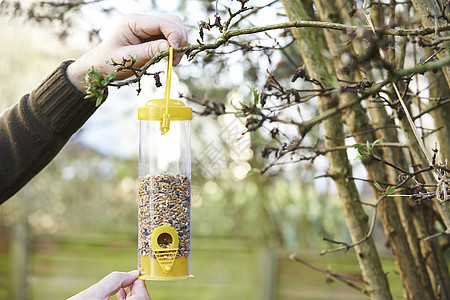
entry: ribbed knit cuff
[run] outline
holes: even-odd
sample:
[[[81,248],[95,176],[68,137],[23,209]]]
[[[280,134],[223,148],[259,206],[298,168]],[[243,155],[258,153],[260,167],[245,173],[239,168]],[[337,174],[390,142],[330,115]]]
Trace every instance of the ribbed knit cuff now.
[[[49,124],[55,133],[65,132],[70,135],[77,131],[97,109],[95,106],[95,98],[84,99],[85,95],[80,91],[71,83],[66,74],[66,68],[74,61],[64,61],[43,81],[41,85],[34,90],[30,95],[30,100],[35,102],[32,106],[36,108],[36,113],[42,117],[41,121]]]

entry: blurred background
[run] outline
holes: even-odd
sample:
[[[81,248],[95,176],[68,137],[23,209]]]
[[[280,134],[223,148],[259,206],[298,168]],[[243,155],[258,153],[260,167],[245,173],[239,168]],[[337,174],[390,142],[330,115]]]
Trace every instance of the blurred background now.
[[[192,144],[192,273],[196,279],[180,282],[146,282],[153,299],[364,299],[363,295],[326,275],[326,270],[353,275],[360,273],[352,250],[320,256],[320,252],[331,247],[323,238],[348,241],[347,231],[332,181],[320,177],[327,169],[327,160],[319,156],[314,165],[305,163],[276,168],[264,175],[254,174],[251,168],[263,166],[265,162],[254,145],[268,137],[257,133],[240,134],[245,130],[244,121],[229,115],[217,118],[194,115]],[[138,97],[134,86],[110,90],[108,99],[49,165],[17,194],[0,207],[0,299],[64,299],[88,287],[112,271],[128,271],[137,268],[137,204],[138,132],[137,107],[144,101],[162,96],[162,89],[156,89],[150,78]],[[113,24],[128,12],[179,14],[187,26],[191,43],[198,39],[197,22],[211,17],[214,1],[155,1],[95,1],[73,13],[69,27],[52,22],[28,20],[25,14],[14,16],[4,13],[0,17],[0,111],[7,109],[32,89],[63,60],[75,59],[93,47],[112,30]],[[223,64],[227,70],[217,69],[220,64],[196,64],[185,59],[175,70],[173,93],[208,95],[213,99],[221,98],[227,106],[233,101],[244,101],[251,96],[251,86],[264,85],[258,74],[284,61],[282,57],[269,61],[229,54]],[[375,233],[394,295],[402,296],[392,257],[385,250],[382,230],[376,229]],[[257,25],[261,20],[273,23],[283,21],[285,17],[277,13],[277,3],[262,9],[246,25]],[[288,259],[291,253],[321,269],[323,273]],[[365,177],[361,163],[354,161],[355,173]],[[153,71],[165,70],[164,61],[152,67]],[[296,66],[286,66],[286,72],[295,70]],[[361,184],[357,187],[364,192],[368,187]],[[32,1],[19,1],[24,6]],[[296,52],[287,46],[286,51]]]

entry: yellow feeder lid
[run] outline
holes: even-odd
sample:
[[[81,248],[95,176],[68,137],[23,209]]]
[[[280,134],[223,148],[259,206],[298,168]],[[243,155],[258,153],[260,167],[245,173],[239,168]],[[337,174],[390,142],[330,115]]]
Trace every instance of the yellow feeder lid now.
[[[138,108],[138,119],[141,120],[162,121],[166,112],[166,99],[155,99],[147,102],[145,106]],[[182,101],[173,99],[169,99],[168,108],[170,116],[170,120],[180,121],[187,120],[192,120],[192,108],[186,106]]]
[[[156,99],[148,101],[144,107],[138,107],[138,119],[143,120],[149,120],[160,121],[160,126],[161,134],[163,135],[169,131],[170,127],[170,121],[173,120],[177,121],[188,120],[192,120],[192,110],[190,107],[186,107],[182,101],[170,99],[170,93],[171,81],[173,58],[173,48],[169,46],[169,55],[167,71],[166,89],[164,95],[164,99]]]

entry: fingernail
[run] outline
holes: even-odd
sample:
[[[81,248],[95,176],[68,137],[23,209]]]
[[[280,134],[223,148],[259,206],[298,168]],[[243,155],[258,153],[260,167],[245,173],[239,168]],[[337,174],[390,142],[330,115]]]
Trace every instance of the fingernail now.
[[[165,41],[164,41],[160,43],[158,47],[158,48],[160,52],[162,51],[169,50],[169,44]]]
[[[133,277],[138,277],[139,275],[139,271],[137,270],[131,270],[133,271],[129,271],[128,274],[135,276]]]
[[[178,56],[174,61],[174,65],[178,65],[182,59],[182,56]]]

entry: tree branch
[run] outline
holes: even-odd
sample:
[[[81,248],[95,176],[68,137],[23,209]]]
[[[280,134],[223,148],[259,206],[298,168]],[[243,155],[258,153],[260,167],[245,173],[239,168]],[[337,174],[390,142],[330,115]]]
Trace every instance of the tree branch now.
[[[382,195],[378,200],[376,204],[370,205],[374,207],[370,227],[368,232],[363,238],[356,242],[352,244],[348,244],[344,242],[337,242],[327,238],[324,238],[324,240],[337,244],[342,244],[343,246],[338,247],[326,250],[324,250],[319,254],[323,255],[334,252],[341,251],[346,251],[364,242],[369,239],[372,235],[375,228],[376,222],[377,212],[377,208],[379,204],[382,200],[386,198],[386,196]]]
[[[298,258],[296,254],[292,254],[288,257],[292,260],[300,263],[312,269],[325,274],[334,278],[344,283],[350,287],[366,295],[368,295],[367,291],[359,287],[352,282],[350,281],[354,281],[363,282],[363,280],[362,276],[355,276],[343,274],[336,273],[329,270],[328,269],[326,270],[313,265],[299,258]]]

